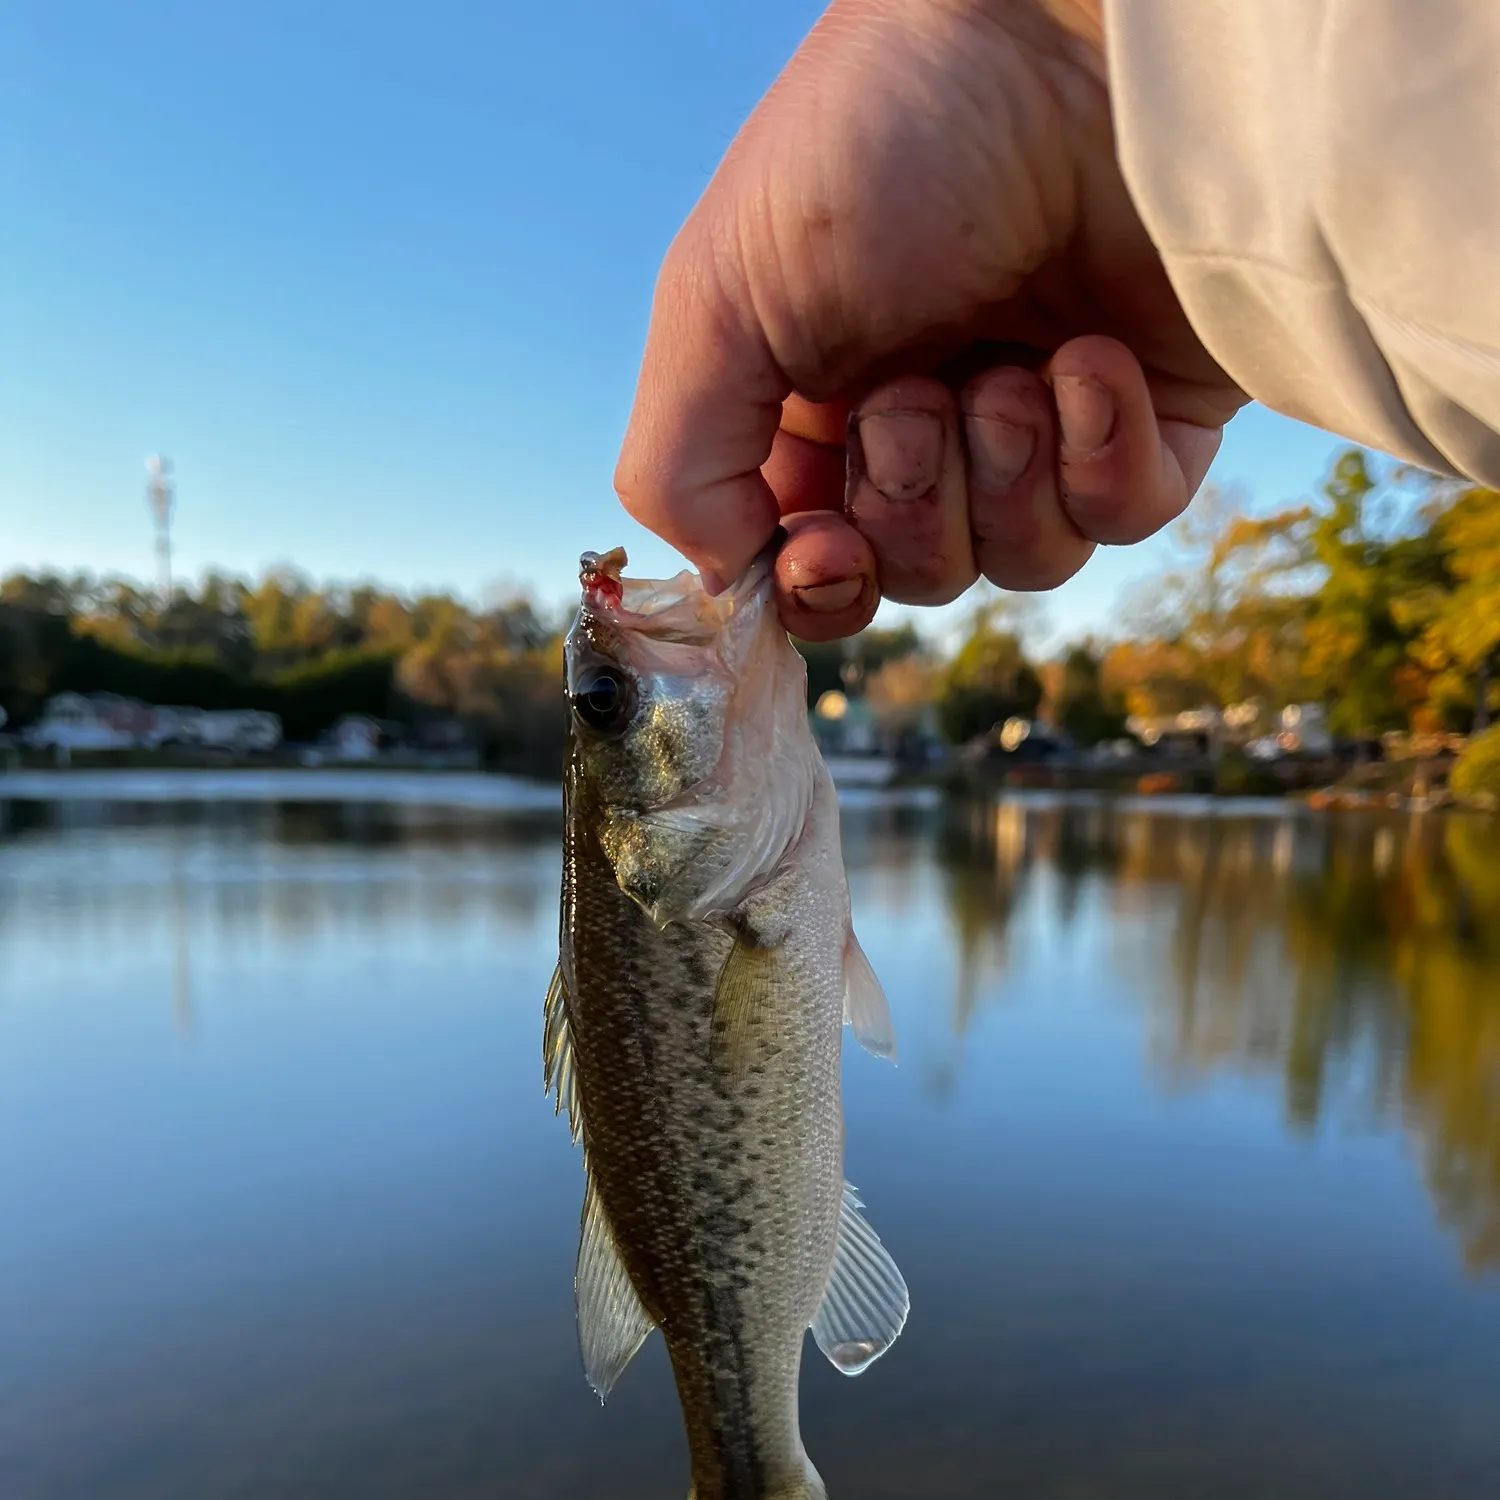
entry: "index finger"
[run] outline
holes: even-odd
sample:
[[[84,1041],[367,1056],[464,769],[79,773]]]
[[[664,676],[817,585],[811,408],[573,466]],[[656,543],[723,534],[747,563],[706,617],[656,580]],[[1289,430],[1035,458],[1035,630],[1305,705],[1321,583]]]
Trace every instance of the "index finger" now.
[[[615,489],[630,515],[675,547],[701,570],[710,589],[719,589],[738,576],[770,538],[779,520],[778,504],[760,469],[769,457],[790,383],[778,366],[746,300],[725,285],[714,243],[695,213],[670,250],[657,283],[635,401],[615,474]]]

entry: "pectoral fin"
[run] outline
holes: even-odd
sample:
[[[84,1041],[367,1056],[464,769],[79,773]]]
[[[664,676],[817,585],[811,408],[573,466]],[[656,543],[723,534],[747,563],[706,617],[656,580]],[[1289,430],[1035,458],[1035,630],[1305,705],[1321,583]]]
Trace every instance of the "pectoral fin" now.
[[[590,1175],[585,1197],[575,1282],[575,1294],[580,1348],[588,1381],[603,1402],[655,1324],[642,1305],[619,1254],[612,1229]]]
[[[737,940],[724,964],[717,986],[711,1034],[711,1058],[716,1066],[734,1078],[742,1078],[760,1058],[774,1055],[781,1045],[774,1035],[776,973],[781,960],[776,950],[756,946]]]
[[[851,1376],[860,1374],[890,1347],[903,1329],[911,1304],[906,1284],[888,1251],[860,1212],[862,1204],[853,1186],[845,1183],[834,1262],[821,1305],[810,1326],[818,1346],[838,1371]]]
[[[845,945],[843,961],[845,1018],[859,1043],[873,1055],[895,1062],[896,1042],[888,1002],[880,983],[851,926]]]

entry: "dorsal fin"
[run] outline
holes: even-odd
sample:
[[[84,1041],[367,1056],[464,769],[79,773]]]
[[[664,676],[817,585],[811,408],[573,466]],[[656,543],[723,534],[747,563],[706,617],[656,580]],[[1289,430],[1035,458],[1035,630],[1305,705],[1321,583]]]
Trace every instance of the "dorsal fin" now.
[[[543,1054],[545,1093],[556,1095],[555,1113],[560,1114],[566,1109],[573,1141],[578,1142],[582,1129],[582,1119],[574,1066],[572,1041],[567,1016],[565,986],[560,963],[554,971],[546,993],[544,1005]]]

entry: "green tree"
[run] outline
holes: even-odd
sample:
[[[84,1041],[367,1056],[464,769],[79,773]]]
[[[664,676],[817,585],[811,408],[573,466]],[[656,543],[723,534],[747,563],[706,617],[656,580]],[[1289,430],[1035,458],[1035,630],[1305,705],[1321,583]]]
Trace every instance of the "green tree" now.
[[[1421,667],[1412,651],[1421,627],[1409,606],[1412,600],[1449,583],[1442,546],[1421,517],[1400,514],[1401,496],[1383,490],[1360,449],[1342,454],[1324,488],[1325,505],[1312,529],[1311,552],[1323,579],[1312,601],[1307,631],[1309,672],[1330,707],[1330,725],[1338,732],[1359,736],[1408,727],[1427,697],[1431,674]]]
[[[1033,718],[1043,695],[1042,681],[1027,659],[1019,635],[1003,626],[1005,604],[994,598],[979,606],[972,615],[968,635],[944,673],[937,703],[938,722],[945,737],[952,743],[963,743],[985,733],[1012,717]]]
[[[796,639],[794,644],[806,663],[808,702],[814,705],[825,692],[833,690],[860,693],[868,680],[876,676],[886,664],[906,658],[919,650],[922,643],[910,622],[893,628],[869,627],[855,636],[844,641],[812,642]]]
[[[1476,734],[1469,740],[1454,766],[1451,775],[1451,788],[1461,796],[1500,799],[1500,726],[1496,726]]]
[[[1124,735],[1126,717],[1123,698],[1105,690],[1103,683],[1103,657],[1090,640],[1071,648],[1063,661],[1053,714],[1056,725],[1079,744],[1091,745]]]
[[[1449,487],[1440,487],[1432,508],[1432,535],[1443,556],[1445,578],[1415,593],[1405,602],[1405,622],[1422,628],[1414,649],[1415,658],[1433,675],[1432,694],[1437,710],[1478,734],[1489,728],[1495,706],[1497,663],[1500,659],[1500,492],[1468,486],[1453,494]]]

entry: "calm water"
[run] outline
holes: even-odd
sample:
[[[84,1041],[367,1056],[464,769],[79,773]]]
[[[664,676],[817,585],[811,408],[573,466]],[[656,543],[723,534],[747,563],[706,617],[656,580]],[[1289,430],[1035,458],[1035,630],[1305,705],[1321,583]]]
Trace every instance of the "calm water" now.
[[[901,1067],[846,1050],[849,1173],[912,1286],[913,1318],[894,1352],[860,1381],[843,1380],[812,1351],[803,1379],[804,1435],[834,1498],[1024,1496],[1031,1500],[1282,1500],[1500,1495],[1500,835],[1481,822],[1010,802],[963,813],[848,810],[846,837],[858,928],[894,1004]],[[581,1168],[541,1092],[538,1030],[556,932],[556,825],[375,807],[116,808],[13,805],[0,842],[0,1495],[7,1500],[450,1500],[517,1495],[682,1500],[686,1461],[666,1360],[653,1339],[602,1411],[578,1369],[570,1294]]]

